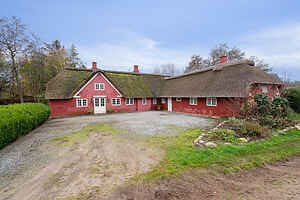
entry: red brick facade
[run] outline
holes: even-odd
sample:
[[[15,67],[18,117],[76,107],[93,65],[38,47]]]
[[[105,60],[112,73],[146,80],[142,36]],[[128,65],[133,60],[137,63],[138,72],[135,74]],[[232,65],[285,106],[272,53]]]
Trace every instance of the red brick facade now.
[[[151,97],[146,99],[146,104],[142,104],[142,98],[134,98],[134,102],[133,105],[126,105],[125,98],[120,96],[122,95],[99,73],[77,94],[75,98],[64,100],[50,100],[51,116],[56,117],[69,116],[76,115],[89,114],[89,110],[92,114],[94,111],[94,104],[93,100],[94,96],[106,96],[106,111],[110,110],[110,108],[112,112],[126,112],[143,111],[154,110],[156,105],[153,105],[153,101]],[[87,107],[76,107],[76,98],[83,99],[87,99],[88,103]],[[112,98],[121,98],[121,105],[113,106],[112,103]],[[104,83],[104,90],[95,90],[95,83]]]
[[[93,103],[94,96],[106,96],[106,111],[119,112],[126,112],[143,111],[156,110],[158,104],[162,106],[162,110],[168,110],[168,98],[165,98],[165,103],[162,103],[161,98],[157,98],[157,105],[153,105],[153,98],[146,98],[146,104],[142,104],[142,98],[135,98],[133,105],[126,105],[125,99],[118,91],[102,74],[99,73],[94,77],[77,93],[75,98],[64,100],[50,100],[51,116],[56,117],[87,114],[94,111],[94,101]],[[231,116],[236,115],[239,113],[241,105],[247,99],[237,98],[217,98],[217,106],[208,106],[206,103],[206,98],[197,98],[197,105],[190,105],[189,98],[181,98],[181,101],[176,101],[176,98],[172,98],[172,112],[179,112],[210,116]],[[271,99],[280,94],[280,89],[278,85],[254,84],[249,87],[249,97],[252,97],[259,93],[265,92]],[[88,103],[87,107],[76,107],[76,98],[87,99]],[[121,105],[113,106],[112,103],[112,98],[121,98]],[[104,90],[95,90],[95,83],[104,83]]]

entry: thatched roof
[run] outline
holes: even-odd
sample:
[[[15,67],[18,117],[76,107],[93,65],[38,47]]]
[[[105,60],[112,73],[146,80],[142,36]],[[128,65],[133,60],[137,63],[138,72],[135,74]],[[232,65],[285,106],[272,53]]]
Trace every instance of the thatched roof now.
[[[244,61],[242,62],[221,64],[202,70],[167,79],[165,84],[161,91],[160,96],[165,97],[247,97],[249,85],[254,83],[277,84],[283,84],[277,76],[273,74],[269,74],[257,67],[253,66],[254,64],[248,61]]]
[[[95,72],[91,70],[83,69],[77,69],[67,68],[51,80],[48,83],[46,91],[46,99],[68,99],[72,98],[77,91],[91,78],[97,73],[102,73],[118,90],[124,97],[151,97],[158,96],[162,84],[165,76],[155,74],[151,74],[128,72],[124,72],[103,70],[99,70]]]
[[[60,73],[48,83],[46,91],[46,99],[71,99],[77,91],[96,73],[102,73],[119,91],[124,97],[248,97],[248,89],[250,85],[255,83],[276,84],[283,84],[275,74],[268,74],[248,61],[242,61],[244,62],[221,64],[198,71],[174,77],[168,77],[160,75],[129,72],[124,72],[103,70],[99,70],[95,72],[91,70],[67,69]]]

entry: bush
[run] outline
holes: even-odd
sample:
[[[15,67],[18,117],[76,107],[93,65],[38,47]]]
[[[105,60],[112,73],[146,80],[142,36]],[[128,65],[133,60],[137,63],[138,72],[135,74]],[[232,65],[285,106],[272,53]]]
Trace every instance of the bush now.
[[[271,110],[271,105],[267,95],[263,93],[259,94],[256,94],[254,98],[257,105],[257,109],[260,116],[263,117],[264,117],[270,114]]]
[[[242,134],[247,136],[254,137],[264,137],[269,136],[270,132],[270,129],[266,126],[262,126],[257,122],[245,121],[242,128]]]
[[[280,97],[274,97],[274,98],[271,104],[272,108],[272,114],[274,117],[278,117],[282,118],[283,117],[287,117],[288,111],[288,100],[284,98]]]
[[[22,104],[15,104],[4,106],[0,106],[0,148],[1,148],[10,143],[14,141],[20,136],[26,134],[38,126],[48,119],[50,114],[50,110],[48,106],[38,103],[26,103]]]
[[[212,140],[222,140],[226,142],[235,143],[237,143],[238,140],[237,139],[236,134],[234,130],[226,129],[219,129],[215,130],[209,134],[208,138]]]
[[[291,88],[287,90],[287,97],[289,104],[295,112],[300,113],[300,88]]]

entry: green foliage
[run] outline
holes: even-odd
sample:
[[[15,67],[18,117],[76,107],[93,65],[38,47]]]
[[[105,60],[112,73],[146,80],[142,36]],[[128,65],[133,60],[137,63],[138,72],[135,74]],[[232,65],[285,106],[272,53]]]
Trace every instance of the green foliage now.
[[[288,100],[282,97],[274,97],[274,98],[271,104],[272,110],[272,115],[275,117],[287,117],[288,111]]]
[[[254,137],[265,137],[269,135],[270,133],[270,129],[266,126],[262,126],[257,122],[245,121],[243,124],[243,126],[241,128],[242,133],[247,136]]]
[[[110,106],[107,110],[108,113],[112,113],[112,108]]]
[[[15,104],[4,106],[0,106],[0,148],[1,148],[10,143],[14,141],[20,136],[26,134],[38,126],[48,119],[50,114],[50,110],[48,106],[38,103],[26,103],[22,104]]]
[[[263,93],[262,93],[255,95],[255,97],[254,98],[257,105],[257,109],[260,116],[263,117],[264,117],[270,114],[271,109],[271,105],[267,95]]]
[[[289,113],[288,116],[289,119],[293,120],[300,121],[300,113]]]
[[[289,104],[295,112],[300,113],[300,88],[291,88],[287,90],[287,98],[289,102]]]
[[[226,129],[218,129],[214,131],[213,130],[210,134],[209,132],[208,138],[211,140],[221,140],[227,142],[236,144],[239,143],[238,140],[238,138],[235,131],[234,130]]]
[[[195,129],[189,130],[177,136],[171,136],[155,137],[152,139],[152,143],[158,145],[162,145],[166,152],[165,157],[152,171],[139,177],[148,180],[164,177],[171,174],[178,174],[185,169],[200,167],[208,167],[220,170],[224,172],[232,172],[246,169],[250,169],[262,166],[267,163],[279,160],[289,156],[300,152],[300,131],[289,131],[287,134],[274,137],[265,140],[261,142],[255,142],[240,146],[230,145],[224,145],[213,148],[208,148],[204,149],[200,148],[195,148],[193,145],[193,141],[202,131]]]

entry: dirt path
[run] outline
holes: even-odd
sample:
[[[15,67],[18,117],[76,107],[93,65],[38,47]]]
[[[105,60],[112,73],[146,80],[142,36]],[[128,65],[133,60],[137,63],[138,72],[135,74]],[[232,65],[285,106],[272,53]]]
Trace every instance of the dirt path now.
[[[177,199],[188,200],[242,200],[296,200],[300,199],[300,156],[293,157],[288,160],[278,162],[256,170],[228,175],[216,174],[203,169],[190,170],[177,178],[169,178],[146,184],[140,183],[120,188],[119,188],[107,199],[122,200],[130,199],[134,200],[141,199],[173,200]]]
[[[106,197],[117,186],[121,185],[137,174],[144,173],[159,162],[163,154],[160,150],[144,145],[143,140],[138,140],[137,138],[164,134],[168,135],[177,134],[179,130],[192,127],[196,127],[203,128],[214,125],[214,120],[188,115],[177,114],[162,112],[143,112],[139,113],[131,113],[95,116],[87,116],[50,120],[32,132],[10,145],[0,151],[0,199],[45,200],[48,199],[94,199]],[[112,127],[107,128],[100,133],[92,133],[84,137],[71,134],[77,132],[87,125],[96,123],[109,123]],[[65,147],[64,137],[74,137],[78,137],[74,144]],[[111,136],[114,129],[121,133],[117,136]]]

